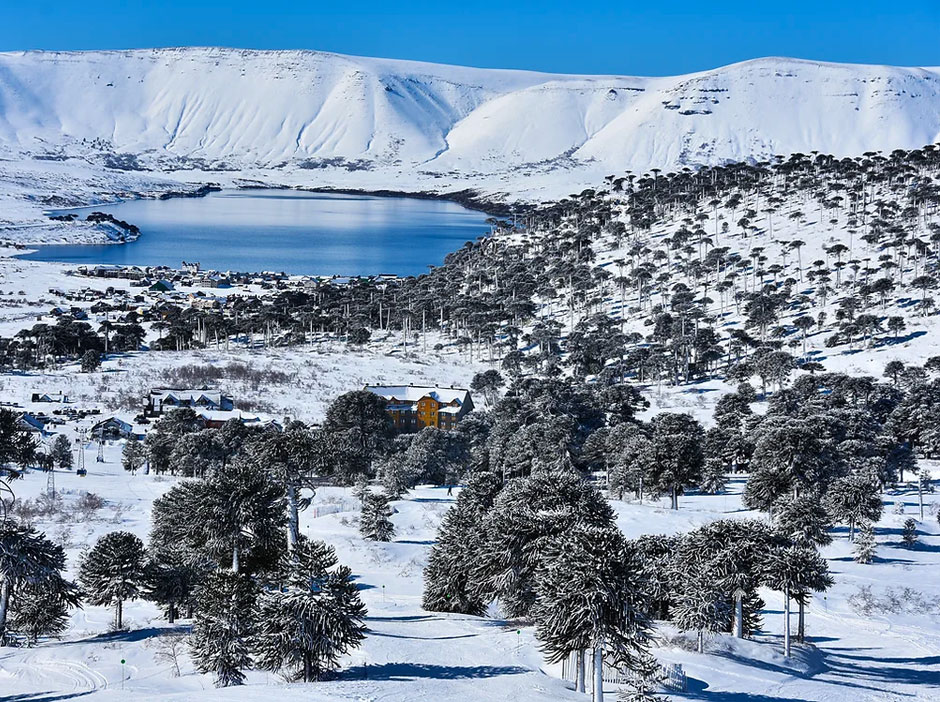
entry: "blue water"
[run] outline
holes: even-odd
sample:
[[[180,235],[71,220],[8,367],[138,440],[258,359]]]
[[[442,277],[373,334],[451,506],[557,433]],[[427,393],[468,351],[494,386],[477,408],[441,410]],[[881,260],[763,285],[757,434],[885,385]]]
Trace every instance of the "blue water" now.
[[[139,240],[122,245],[48,245],[22,257],[28,259],[86,264],[165,265],[178,268],[182,261],[199,262],[204,269],[240,271],[281,271],[298,274],[329,275],[362,275],[379,274],[416,275],[427,271],[429,265],[441,265],[446,254],[487,233],[486,215],[446,201],[315,193],[289,190],[226,190],[203,197],[162,200],[136,200],[76,210],[82,218],[92,211],[108,212],[141,228]]]

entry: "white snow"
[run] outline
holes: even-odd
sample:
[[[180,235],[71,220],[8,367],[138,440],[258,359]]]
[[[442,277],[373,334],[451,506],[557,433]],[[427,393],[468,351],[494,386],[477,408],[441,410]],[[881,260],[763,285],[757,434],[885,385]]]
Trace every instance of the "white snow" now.
[[[601,182],[605,175],[709,164],[815,150],[847,157],[870,151],[920,147],[940,137],[940,74],[937,69],[835,64],[780,58],[761,59],[678,77],[572,76],[469,68],[301,51],[251,51],[208,48],[100,52],[0,52],[0,227],[4,236],[24,242],[55,239],[55,231],[34,231],[45,205],[95,202],[127,192],[157,192],[175,187],[173,181],[271,184],[409,190],[455,191],[466,187],[533,200],[555,198]]]

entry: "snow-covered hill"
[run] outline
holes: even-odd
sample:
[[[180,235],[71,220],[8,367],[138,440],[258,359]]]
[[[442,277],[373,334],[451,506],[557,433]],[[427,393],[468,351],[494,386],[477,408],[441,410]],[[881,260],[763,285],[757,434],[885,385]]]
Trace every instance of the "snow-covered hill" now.
[[[574,185],[594,183],[608,173],[665,169],[815,150],[841,155],[921,146],[940,137],[940,70],[830,64],[781,58],[760,59],[687,76],[659,78],[571,76],[468,68],[297,51],[268,52],[207,48],[107,52],[33,52],[0,54],[0,153],[9,159],[60,159],[73,156],[100,165],[123,168],[277,171],[307,182],[329,181],[347,185],[452,188],[464,184],[492,191],[527,192],[543,196],[567,194]]]

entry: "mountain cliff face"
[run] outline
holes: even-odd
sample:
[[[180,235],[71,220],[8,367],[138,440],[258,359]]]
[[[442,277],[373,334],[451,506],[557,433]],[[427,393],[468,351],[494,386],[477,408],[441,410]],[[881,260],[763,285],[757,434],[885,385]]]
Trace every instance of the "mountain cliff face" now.
[[[309,179],[340,170],[353,185],[359,172],[372,186],[400,173],[412,183],[426,180],[440,187],[488,183],[492,189],[520,190],[527,176],[556,184],[566,194],[570,185],[629,170],[668,169],[816,150],[841,155],[920,146],[940,138],[940,69],[830,64],[778,58],[760,59],[687,76],[661,78],[572,76],[467,68],[309,52],[271,52],[202,48],[103,52],[33,52],[0,54],[0,155],[15,159],[78,159],[117,170],[311,171]]]

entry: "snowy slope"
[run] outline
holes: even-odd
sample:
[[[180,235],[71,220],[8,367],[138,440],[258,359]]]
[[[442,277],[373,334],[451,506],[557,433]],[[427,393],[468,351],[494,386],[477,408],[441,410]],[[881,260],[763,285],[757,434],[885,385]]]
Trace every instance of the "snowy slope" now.
[[[134,154],[150,167],[207,165],[234,168],[281,169],[323,159],[343,159],[342,165],[359,169],[447,175],[449,185],[468,178],[515,174],[502,188],[521,190],[520,175],[557,172],[551,179],[564,193],[573,176],[585,178],[626,170],[661,169],[814,150],[843,155],[921,146],[940,136],[940,74],[934,69],[829,64],[781,58],[760,59],[687,76],[660,78],[561,76],[518,71],[487,70],[309,52],[266,52],[205,48],[108,52],[33,52],[0,54],[0,151],[15,156]]]

